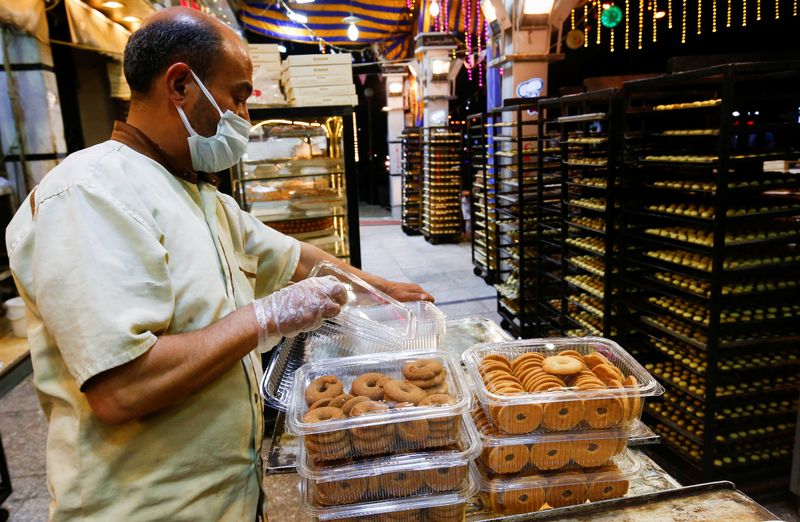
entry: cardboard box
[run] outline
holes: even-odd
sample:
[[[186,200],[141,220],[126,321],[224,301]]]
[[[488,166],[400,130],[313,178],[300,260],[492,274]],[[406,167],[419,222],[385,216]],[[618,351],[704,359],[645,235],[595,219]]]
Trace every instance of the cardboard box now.
[[[285,67],[309,66],[326,65],[324,66],[337,65],[352,65],[352,55],[349,53],[342,53],[340,54],[319,54],[297,55],[289,55],[285,61]]]
[[[279,81],[281,77],[280,68],[276,64],[262,63],[253,63],[253,78],[258,77],[264,79],[271,79],[277,81]]]
[[[351,83],[346,85],[334,85],[336,86],[319,85],[312,87],[292,88],[290,87],[286,89],[287,97],[292,98],[311,98],[315,96],[329,97],[330,96],[345,96],[356,95],[355,85]]]
[[[358,106],[358,97],[354,95],[350,96],[329,96],[325,97],[321,96],[296,98],[289,100],[291,104],[298,107],[303,106]]]
[[[311,76],[289,77],[283,76],[281,80],[286,90],[291,89],[311,87],[323,85],[327,86],[344,85],[353,85],[352,73],[347,75],[323,75]]]
[[[291,67],[283,69],[282,76],[286,78],[310,76],[326,76],[337,75],[347,77],[352,83],[352,67],[350,63],[345,65],[333,65],[305,66]]]

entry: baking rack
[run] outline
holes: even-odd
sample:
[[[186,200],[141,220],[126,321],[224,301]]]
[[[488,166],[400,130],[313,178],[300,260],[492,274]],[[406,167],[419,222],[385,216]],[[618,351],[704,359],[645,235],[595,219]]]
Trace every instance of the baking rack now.
[[[404,233],[411,236],[421,234],[422,184],[422,150],[421,129],[417,127],[408,127],[403,130],[401,137],[402,147],[402,189],[401,212],[401,227]]]
[[[482,112],[467,117],[467,146],[469,161],[468,167],[472,186],[470,198],[471,208],[471,246],[473,270],[476,275],[482,278],[489,284],[495,283],[497,275],[496,223],[493,218],[495,207],[495,184],[494,169],[488,153],[493,144],[489,132],[493,127]]]
[[[616,320],[617,310],[614,302],[617,292],[617,254],[618,190],[620,147],[620,120],[618,116],[621,100],[619,89],[607,89],[560,97],[560,115],[557,119],[560,129],[561,169],[560,233],[562,286],[560,311],[566,335],[595,335],[609,338],[617,335]]]
[[[664,443],[654,456],[688,481],[728,478],[751,491],[782,488],[788,482],[800,372],[797,350],[800,311],[798,235],[791,216],[800,215],[797,201],[771,196],[767,191],[789,191],[797,189],[797,163],[800,158],[800,98],[795,87],[800,76],[800,61],[754,64],[730,64],[624,84],[624,163],[622,171],[622,234],[620,247],[624,257],[621,300],[636,312],[623,327],[636,331],[636,350],[667,389],[662,400],[648,403],[645,417]]]
[[[462,128],[458,126],[442,127],[423,127],[422,208],[422,221],[421,230],[426,240],[433,244],[456,242],[460,240],[462,223],[461,210],[461,177],[463,146]]]

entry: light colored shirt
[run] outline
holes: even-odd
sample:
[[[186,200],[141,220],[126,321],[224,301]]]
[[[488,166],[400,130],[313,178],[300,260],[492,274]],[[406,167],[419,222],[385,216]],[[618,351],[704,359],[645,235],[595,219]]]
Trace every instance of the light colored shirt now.
[[[45,177],[34,193],[34,207],[24,203],[6,231],[13,277],[27,306],[28,334],[37,392],[48,421],[47,476],[51,495],[50,520],[136,521],[140,520],[199,521],[253,521],[256,515],[261,483],[260,447],[263,433],[262,403],[258,390],[261,368],[259,357],[254,351],[201,391],[178,404],[120,426],[108,426],[96,418],[80,388],[91,377],[132,360],[149,350],[159,336],[198,330],[286,284],[294,273],[300,254],[299,242],[268,228],[208,183],[195,184],[175,177],[158,162],[113,139],[71,155]]]

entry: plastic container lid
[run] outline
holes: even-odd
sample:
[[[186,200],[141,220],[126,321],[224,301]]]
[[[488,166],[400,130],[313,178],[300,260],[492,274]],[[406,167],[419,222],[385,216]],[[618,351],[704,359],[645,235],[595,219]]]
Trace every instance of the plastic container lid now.
[[[616,343],[607,339],[596,337],[583,337],[581,338],[560,338],[536,339],[476,345],[464,352],[462,358],[472,379],[476,392],[480,401],[491,406],[502,406],[625,397],[635,393],[640,397],[660,395],[665,389],[629,354]],[[600,353],[627,376],[633,375],[638,383],[635,387],[594,389],[563,388],[539,392],[508,395],[497,394],[488,390],[479,371],[479,366],[484,357],[491,354],[500,354],[511,360],[526,353],[536,352],[541,353],[546,357],[556,355],[563,350],[573,350],[585,355],[596,351]]]
[[[335,359],[305,364],[295,371],[287,418],[287,432],[297,435],[305,435],[402,422],[420,419],[428,419],[461,415],[469,411],[471,399],[462,378],[463,373],[453,357],[442,352],[402,352],[400,353],[386,353]],[[442,406],[416,406],[391,409],[386,412],[314,423],[304,421],[304,416],[308,408],[303,393],[313,380],[322,376],[335,376],[342,382],[345,391],[349,390],[353,381],[361,375],[374,372],[381,373],[397,379],[402,379],[401,370],[404,364],[421,359],[433,359],[439,361],[446,372],[445,380],[454,403]]]
[[[538,488],[543,488],[555,486],[567,486],[572,484],[619,481],[632,479],[638,475],[642,468],[641,459],[628,450],[613,459],[613,464],[617,468],[612,470],[608,467],[592,468],[587,468],[580,472],[571,471],[566,473],[557,471],[549,472],[540,472],[539,474],[512,478],[503,478],[499,476],[491,479],[483,475],[477,467],[472,468],[480,491],[497,493],[519,489]]]
[[[489,342],[493,343],[513,340],[512,336],[506,332],[496,323],[488,318],[476,316],[447,321],[446,326],[446,333],[439,343],[439,349],[459,356],[467,349],[474,345]]]
[[[399,514],[405,511],[425,510],[439,507],[454,506],[461,504],[465,505],[470,498],[478,492],[478,487],[476,479],[479,475],[471,463],[466,487],[456,493],[420,495],[398,499],[338,506],[322,507],[314,506],[308,479],[304,478],[300,480],[300,496],[303,509],[321,521],[336,520],[366,520],[370,517],[388,513]]]
[[[304,444],[300,445],[297,461],[297,471],[302,477],[319,482],[324,482],[368,477],[409,470],[417,471],[434,468],[467,465],[481,453],[481,445],[477,429],[467,415],[463,415],[461,421],[461,428],[459,435],[458,449],[451,449],[431,450],[413,453],[399,454],[351,462],[346,464],[326,466],[316,466],[309,457]]]
[[[337,324],[359,327],[375,332],[401,339],[410,339],[415,338],[417,333],[416,316],[410,309],[358,277],[340,268],[332,263],[323,261],[316,264],[310,273],[308,277],[320,277],[330,275],[336,277],[347,287],[348,301],[342,308],[341,314],[329,320]]]

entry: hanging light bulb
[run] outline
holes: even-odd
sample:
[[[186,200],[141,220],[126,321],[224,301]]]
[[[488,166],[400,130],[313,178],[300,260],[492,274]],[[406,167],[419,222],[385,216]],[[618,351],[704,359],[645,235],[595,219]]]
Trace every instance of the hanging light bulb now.
[[[433,0],[429,7],[429,12],[431,16],[435,18],[439,16],[440,12],[440,8],[439,4],[437,0]]]
[[[347,31],[347,35],[350,40],[354,41],[358,40],[359,36],[359,30],[356,24],[360,19],[352,15],[344,18],[342,22],[349,24]]]

